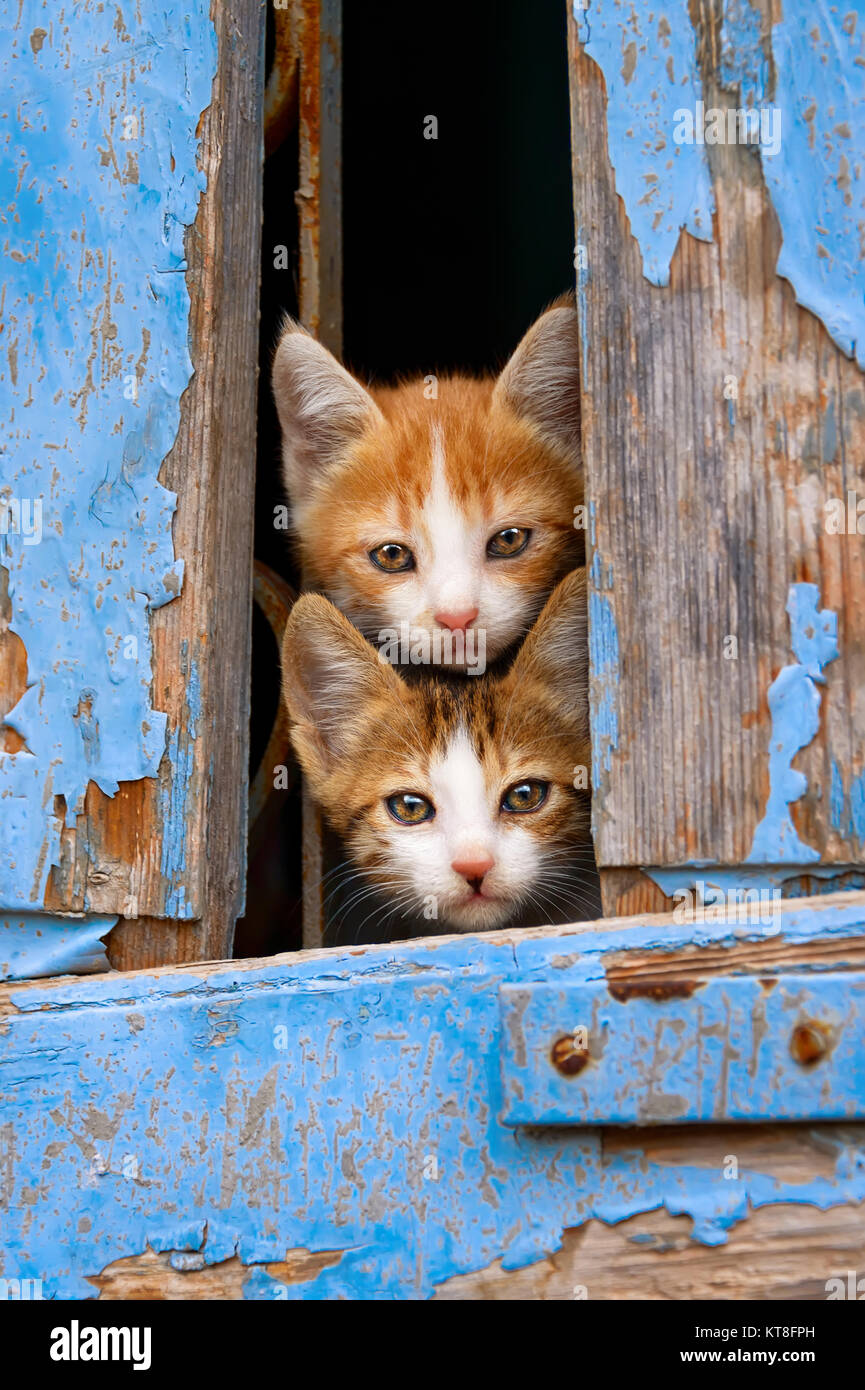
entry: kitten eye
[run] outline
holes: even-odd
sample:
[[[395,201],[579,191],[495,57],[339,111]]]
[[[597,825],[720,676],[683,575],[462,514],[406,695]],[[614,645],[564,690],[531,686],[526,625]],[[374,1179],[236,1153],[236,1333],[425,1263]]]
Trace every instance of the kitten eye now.
[[[368,557],[377,567],[386,572],[391,573],[405,572],[414,569],[415,563],[412,551],[403,545],[393,542],[383,544],[368,552]]]
[[[416,825],[432,819],[436,813],[433,804],[425,797],[419,794],[408,792],[395,794],[386,799],[386,805],[389,812],[394,819],[401,824],[410,825]]]
[[[521,553],[527,546],[532,534],[530,529],[519,527],[509,527],[499,532],[490,539],[487,545],[487,555],[493,557],[512,557]]]
[[[549,790],[549,783],[541,781],[526,781],[515,784],[505,792],[501,805],[501,810],[514,813],[519,813],[535,811],[543,805],[547,798]]]

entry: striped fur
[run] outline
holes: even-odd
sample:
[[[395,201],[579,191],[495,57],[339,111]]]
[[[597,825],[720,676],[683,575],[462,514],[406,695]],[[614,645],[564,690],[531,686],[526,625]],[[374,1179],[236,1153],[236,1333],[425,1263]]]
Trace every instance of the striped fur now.
[[[284,692],[293,723],[293,743],[313,794],[344,843],[357,877],[352,883],[365,912],[390,919],[396,934],[440,929],[474,931],[533,922],[560,922],[597,914],[590,832],[590,799],[576,770],[590,767],[586,658],[585,572],[580,569],[560,582],[509,669],[474,679],[426,675],[409,683],[385,662],[323,596],[307,594],[294,607],[283,645]],[[421,825],[399,825],[386,808],[387,797],[407,790],[428,798],[436,808],[435,818]],[[512,815],[500,809],[504,790],[528,778],[550,783],[546,802],[536,811]],[[494,859],[479,896],[451,864],[482,854]]]

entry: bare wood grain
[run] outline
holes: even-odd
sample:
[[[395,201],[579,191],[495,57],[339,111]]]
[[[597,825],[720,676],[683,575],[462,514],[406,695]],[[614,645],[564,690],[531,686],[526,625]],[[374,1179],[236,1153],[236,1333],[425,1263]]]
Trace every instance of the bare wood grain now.
[[[518,1270],[504,1271],[499,1260],[484,1270],[452,1278],[436,1289],[435,1301],[571,1301],[578,1297],[590,1300],[826,1300],[826,1281],[865,1266],[865,1207],[844,1205],[823,1210],[792,1204],[760,1208],[730,1231],[726,1244],[710,1247],[691,1239],[691,1219],[658,1210],[635,1216],[612,1227],[595,1220],[565,1231],[560,1249],[541,1261]],[[186,1270],[172,1267],[169,1253],[148,1252],[116,1261],[90,1280],[102,1300],[239,1300],[252,1269],[236,1258],[196,1269],[194,1256]],[[821,1136],[798,1128],[761,1127],[754,1133],[725,1133],[711,1150],[702,1142],[713,1135],[694,1134],[674,1152],[657,1146],[647,1160],[721,1166],[733,1151],[743,1167],[761,1165],[768,1157],[786,1181],[813,1176],[813,1164],[827,1166],[819,1147]],[[339,1262],[342,1252],[294,1250],[263,1268],[279,1284],[290,1285],[308,1281]],[[633,1154],[634,1138],[622,1138]]]
[[[27,687],[27,659],[23,641],[10,629],[11,611],[8,589],[8,570],[0,565],[0,752],[13,753],[20,752],[24,745],[23,740],[15,730],[4,724],[5,717],[23,696]]]
[[[706,980],[718,975],[743,974],[771,976],[780,973],[809,969],[858,970],[865,968],[865,936],[839,937],[808,941],[790,942],[771,937],[728,945],[690,946],[667,952],[639,950],[625,950],[607,954],[604,961],[606,978],[609,984],[623,986],[639,982],[641,986],[654,984],[665,985],[684,980]]]
[[[343,319],[342,292],[342,116],[341,93],[342,28],[340,0],[295,0],[297,21],[300,27],[299,128],[299,186],[296,193],[299,219],[300,273],[300,317],[305,326],[335,355],[341,358]]]
[[[690,1239],[691,1219],[660,1210],[633,1217],[612,1227],[595,1220],[565,1232],[561,1248],[545,1259],[520,1270],[503,1271],[500,1260],[483,1270],[449,1280],[438,1288],[435,1299],[484,1301],[643,1300],[826,1300],[826,1281],[865,1267],[865,1207],[848,1205],[823,1210],[792,1204],[758,1208],[730,1231],[726,1244],[710,1247]],[[690,1157],[685,1149],[680,1157],[686,1164]]]
[[[606,93],[602,72],[583,52],[570,19],[573,156],[576,220],[590,260],[581,310],[585,350],[582,426],[589,495],[596,505],[595,548],[611,571],[621,664],[618,694],[619,738],[609,773],[596,769],[595,838],[607,911],[638,910],[659,900],[623,874],[640,866],[744,862],[767,800],[770,723],[766,694],[772,680],[792,659],[786,601],[791,582],[819,584],[821,604],[838,613],[841,657],[827,668],[820,732],[794,763],[808,778],[808,792],[792,809],[798,833],[829,864],[861,861],[859,841],[831,826],[829,806],[831,764],[857,773],[865,762],[865,546],[859,536],[826,534],[824,502],[853,488],[865,496],[865,383],[859,368],[836,348],[821,322],[796,304],[791,286],[774,273],[781,237],[755,152],[741,146],[707,146],[717,206],[711,244],[681,234],[666,289],[650,286],[614,178],[607,146]],[[706,106],[738,105],[738,98],[718,84],[720,0],[692,0]],[[722,388],[726,375],[736,376],[739,393],[733,426]],[[724,660],[723,641],[729,633],[738,638],[738,660]],[[827,410],[839,421],[835,452],[824,428]]]

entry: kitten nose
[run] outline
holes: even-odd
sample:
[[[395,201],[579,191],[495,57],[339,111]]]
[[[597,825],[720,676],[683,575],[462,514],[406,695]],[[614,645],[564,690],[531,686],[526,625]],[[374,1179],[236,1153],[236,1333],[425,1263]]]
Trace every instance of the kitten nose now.
[[[454,612],[438,612],[434,614],[435,621],[441,625],[453,631],[465,631],[471,622],[478,617],[479,610],[476,606],[472,608]]]
[[[471,858],[454,860],[451,865],[452,869],[466,880],[475,890],[479,891],[484,877],[494,866],[495,861],[491,855],[477,854]]]

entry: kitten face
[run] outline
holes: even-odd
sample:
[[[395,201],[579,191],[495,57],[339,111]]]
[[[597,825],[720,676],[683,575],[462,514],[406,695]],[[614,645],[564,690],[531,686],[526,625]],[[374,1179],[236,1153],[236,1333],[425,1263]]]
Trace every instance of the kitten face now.
[[[384,911],[431,918],[436,926],[461,931],[488,930],[534,912],[536,922],[579,918],[591,853],[589,792],[574,789],[575,768],[589,766],[585,652],[585,589],[582,571],[561,582],[508,673],[472,681],[426,679],[408,684],[380,659],[325,599],[309,594],[297,602],[284,642],[285,693],[295,725],[294,743],[312,789],[366,880],[380,890]]]
[[[285,476],[304,572],[310,584],[324,592],[378,646],[387,632],[405,632],[409,642],[423,634],[475,631],[475,651],[482,632],[486,661],[493,661],[525,634],[557,581],[582,559],[582,534],[574,529],[574,510],[581,502],[576,315],[571,306],[550,309],[528,334],[496,382],[454,377],[439,380],[433,400],[423,380],[370,394],[313,340],[291,326],[280,341],[274,365],[274,388],[282,423]],[[462,646],[457,642],[452,664],[459,671]]]

